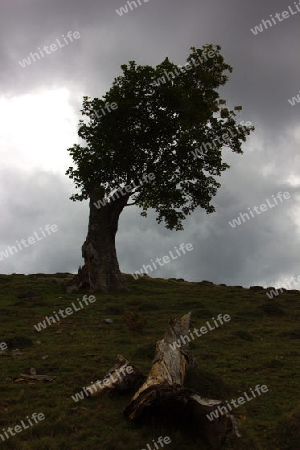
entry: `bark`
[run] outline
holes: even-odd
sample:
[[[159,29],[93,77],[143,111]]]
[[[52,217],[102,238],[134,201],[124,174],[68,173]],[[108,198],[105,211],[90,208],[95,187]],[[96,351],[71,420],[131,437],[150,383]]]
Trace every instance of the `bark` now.
[[[125,285],[120,270],[117,258],[115,243],[115,238],[118,227],[118,223],[121,212],[126,205],[130,194],[121,195],[113,201],[97,208],[95,205],[103,196],[100,189],[94,189],[90,196],[90,208],[88,232],[86,239],[82,247],[82,256],[84,260],[84,266],[78,270],[78,273],[67,288],[67,292],[86,291],[93,293],[97,291],[106,292],[111,289],[125,289]]]
[[[131,390],[135,390],[141,385],[145,378],[143,374],[135,367],[130,365],[129,361],[125,359],[122,355],[118,355],[115,365],[108,372],[102,380],[99,380],[86,388],[90,396],[97,396],[101,394],[106,391],[127,392]]]
[[[172,321],[163,339],[156,344],[156,353],[151,370],[146,381],[140,389],[136,393],[132,399],[130,405],[126,408],[125,413],[130,419],[135,419],[142,415],[145,404],[146,405],[154,399],[157,393],[167,396],[169,392],[172,397],[173,389],[180,388],[183,384],[188,366],[196,364],[193,360],[187,343],[173,351],[169,346],[180,337],[188,334],[190,318],[190,313],[177,320]]]

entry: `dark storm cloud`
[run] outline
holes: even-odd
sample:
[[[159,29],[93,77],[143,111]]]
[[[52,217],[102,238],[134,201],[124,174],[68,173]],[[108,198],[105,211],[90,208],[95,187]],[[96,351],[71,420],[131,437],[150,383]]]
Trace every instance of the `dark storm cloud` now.
[[[69,0],[65,1],[24,0],[2,0],[0,8],[0,43],[1,61],[0,81],[3,95],[10,97],[46,89],[66,87],[71,93],[70,103],[80,119],[82,95],[101,97],[110,86],[115,76],[120,75],[120,65],[134,59],[139,64],[157,65],[167,56],[176,64],[184,64],[191,46],[200,47],[206,43],[220,44],[226,61],[234,68],[227,85],[220,91],[231,106],[243,105],[242,120],[254,122],[256,128],[245,148],[245,155],[234,155],[226,149],[223,158],[233,166],[221,178],[222,186],[213,202],[217,212],[209,216],[199,210],[186,220],[184,232],[170,231],[155,223],[155,213],[151,211],[147,219],[140,218],[138,208],[126,208],[121,217],[117,239],[118,254],[122,272],[132,272],[184,242],[191,242],[195,250],[160,268],[151,275],[164,277],[173,276],[194,280],[204,279],[231,284],[273,284],[279,279],[300,273],[297,251],[299,236],[299,195],[296,184],[300,162],[298,154],[300,135],[298,121],[300,105],[291,106],[287,101],[300,91],[299,38],[300,12],[255,35],[250,30],[265,20],[294,6],[294,1],[269,1],[256,3],[237,0],[200,2],[196,0],[181,2],[170,0],[149,0],[121,17],[114,11],[126,4],[125,0],[113,0],[109,2]],[[1,272],[37,272],[76,271],[81,261],[81,247],[87,231],[88,203],[74,203],[67,199],[74,189],[61,169],[60,174],[17,172],[11,165],[1,175],[1,199],[4,206],[1,228],[1,250],[21,238],[25,238],[48,223],[57,223],[59,230],[56,234],[7,259]],[[290,191],[292,199],[232,229],[228,222],[249,208],[260,204],[280,191]],[[39,48],[53,43],[70,31],[79,31],[80,38],[24,68],[17,63]]]
[[[26,173],[16,170],[12,172],[1,170],[0,188],[3,211],[1,225],[0,252],[5,252],[8,247],[16,246],[17,252],[13,249],[8,253],[8,257],[3,256],[0,262],[0,273],[8,273],[15,272],[20,273],[52,272],[76,271],[81,261],[80,249],[85,237],[88,217],[88,211],[87,204],[77,203],[75,204],[68,199],[72,190],[71,184],[60,176],[49,172],[38,171]],[[42,233],[47,224],[51,225],[56,224],[58,229],[55,233],[47,233],[45,238]],[[35,232],[38,236],[32,245],[28,244],[28,237],[35,237]],[[22,239],[26,240],[24,245],[20,243]],[[17,240],[20,244],[21,248],[17,244]]]

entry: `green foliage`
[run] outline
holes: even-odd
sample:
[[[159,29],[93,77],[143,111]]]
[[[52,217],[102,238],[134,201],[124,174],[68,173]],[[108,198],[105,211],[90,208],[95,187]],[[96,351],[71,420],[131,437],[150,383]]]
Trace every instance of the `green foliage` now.
[[[202,58],[202,63],[189,70],[181,71],[179,67],[167,58],[160,64],[155,67],[138,65],[133,61],[121,66],[123,74],[117,77],[103,99],[84,97],[82,113],[85,117],[81,120],[78,133],[86,146],[76,144],[68,149],[75,165],[66,172],[81,192],[72,195],[72,201],[88,199],[92,191],[101,187],[101,198],[108,198],[126,185],[131,187],[132,202],[142,209],[141,215],[146,217],[147,208],[154,208],[157,213],[157,223],[164,222],[168,229],[182,229],[182,221],[199,206],[209,213],[215,212],[211,201],[220,185],[215,178],[230,166],[223,162],[221,150],[224,145],[229,146],[233,152],[242,153],[241,144],[254,128],[237,125],[235,118],[241,107],[237,105],[232,111],[226,107],[226,100],[220,98],[217,89],[225,84],[232,69],[224,60],[220,52],[220,46],[206,45],[201,49],[191,48],[191,52],[187,59],[187,64]],[[195,158],[192,152],[201,147],[202,143],[213,143],[212,149]],[[155,174],[155,179],[147,183],[138,184],[143,175],[151,173]],[[116,103],[118,107],[103,115],[104,105]],[[163,84],[157,81],[170,72],[175,75]],[[214,56],[209,58],[204,56],[213,51]],[[230,132],[229,140],[223,136]]]

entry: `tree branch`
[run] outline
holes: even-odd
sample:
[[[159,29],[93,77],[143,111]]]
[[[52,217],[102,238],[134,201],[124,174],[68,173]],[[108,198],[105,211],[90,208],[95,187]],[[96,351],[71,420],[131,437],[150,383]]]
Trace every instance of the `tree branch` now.
[[[138,203],[136,202],[132,202],[134,203],[129,203],[126,205],[125,206],[125,207],[128,206],[136,205]]]

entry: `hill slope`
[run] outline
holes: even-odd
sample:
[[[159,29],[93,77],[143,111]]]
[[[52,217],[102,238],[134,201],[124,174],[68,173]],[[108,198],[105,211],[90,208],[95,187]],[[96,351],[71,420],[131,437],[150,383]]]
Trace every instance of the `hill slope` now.
[[[198,367],[190,370],[185,384],[208,398],[232,401],[259,385],[266,385],[269,391],[233,410],[243,436],[241,439],[227,443],[224,449],[259,450],[269,448],[273,450],[300,450],[299,426],[300,422],[299,397],[300,375],[300,293],[287,291],[270,300],[263,289],[245,289],[241,287],[216,286],[208,282],[194,283],[145,277],[135,280],[129,275],[125,276],[130,291],[108,294],[95,294],[96,302],[83,304],[82,295],[66,294],[62,288],[71,275],[65,274],[43,275],[0,275],[0,318],[1,330],[0,343],[6,342],[9,348],[0,354],[1,382],[0,419],[0,443],[2,449],[63,450],[139,450],[153,444],[160,436],[169,436],[171,440],[168,449],[208,450],[206,443],[196,442],[174,424],[169,425],[154,419],[151,424],[138,427],[126,421],[122,415],[122,410],[129,401],[131,395],[117,396],[104,395],[97,398],[86,398],[76,402],[71,398],[84,387],[101,378],[114,363],[117,354],[122,354],[147,375],[152,363],[156,341],[162,338],[171,318],[192,312],[192,329],[206,326],[207,320],[212,326],[218,314],[230,315],[230,321],[191,340],[190,346],[198,362]],[[26,421],[34,412],[44,414],[45,419],[11,437],[7,429]],[[38,332],[34,326],[61,309],[72,308],[72,313]],[[20,374],[28,373],[34,367],[37,373],[55,378],[53,382],[21,379]]]

